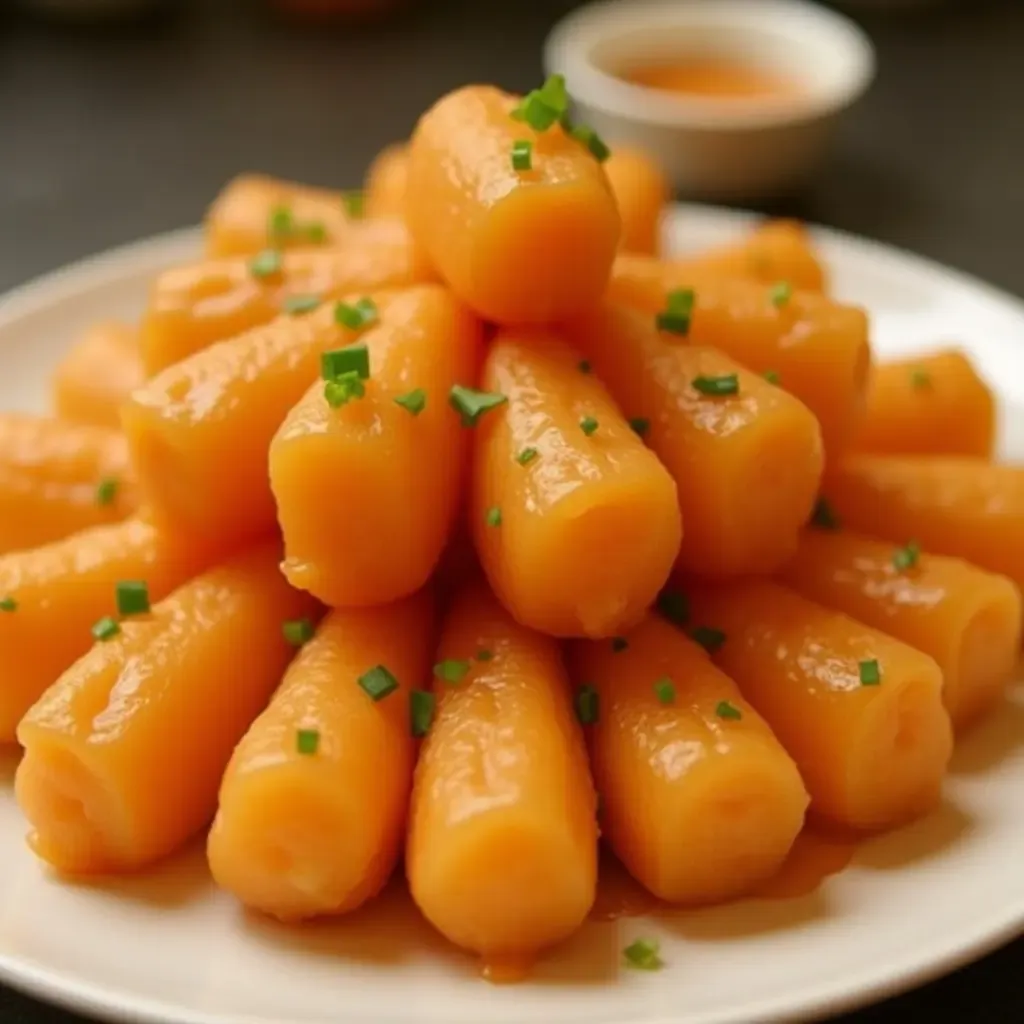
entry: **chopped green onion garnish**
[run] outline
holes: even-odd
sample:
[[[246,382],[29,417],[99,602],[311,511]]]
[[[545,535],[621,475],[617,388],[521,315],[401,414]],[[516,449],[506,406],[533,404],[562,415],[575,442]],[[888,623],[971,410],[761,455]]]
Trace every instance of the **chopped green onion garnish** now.
[[[526,447],[520,451],[516,457],[517,462],[523,466],[527,465],[535,459],[538,455],[538,450],[534,447]]]
[[[881,681],[881,672],[879,663],[877,659],[872,659],[859,662],[859,675],[860,683],[864,686],[868,686],[879,685]]]
[[[781,308],[786,305],[792,296],[792,287],[790,283],[786,281],[782,281],[775,284],[770,291],[770,302],[777,308]]]
[[[353,304],[338,302],[335,307],[334,318],[338,324],[352,330],[357,330],[365,328],[376,322],[379,317],[377,308],[373,300],[364,297]]]
[[[436,664],[433,671],[435,676],[452,685],[461,683],[470,670],[470,662],[466,660],[446,659]]]
[[[570,129],[569,134],[587,148],[592,155],[600,162],[604,162],[612,153],[607,145],[593,129],[585,125],[577,125]]]
[[[779,385],[781,380],[780,375],[777,371],[771,370],[763,372],[763,376],[766,381],[775,385]]]
[[[138,614],[144,614],[150,612],[150,603],[146,581],[130,580],[132,581],[117,581],[115,588],[116,603],[119,615],[123,617]]]
[[[597,690],[591,684],[586,684],[579,687],[574,697],[574,705],[578,720],[584,725],[592,725],[598,721],[599,713],[599,699]]]
[[[91,635],[98,641],[105,641],[110,639],[120,632],[120,625],[112,616],[105,616],[96,622],[91,628]]]
[[[352,371],[325,382],[324,389],[325,400],[331,408],[340,408],[353,399],[360,398],[365,395],[365,387],[362,380],[357,372]]]
[[[684,336],[689,333],[695,298],[695,293],[693,289],[681,289],[669,292],[666,298],[666,309],[656,315],[656,325],[659,330]]]
[[[298,233],[303,236],[310,242],[314,244],[323,244],[327,238],[327,234],[326,227],[321,222],[311,222],[301,226]]]
[[[742,720],[742,714],[740,710],[728,701],[721,701],[716,704],[715,713],[719,718],[733,720]]]
[[[320,733],[314,729],[298,729],[296,735],[296,749],[299,754],[311,756],[318,752],[320,740]]]
[[[627,649],[629,645],[628,640],[624,637],[613,637],[611,640],[611,648],[614,653],[619,653]]]
[[[825,498],[819,497],[815,505],[810,522],[815,526],[822,529],[835,530],[839,529],[840,525],[838,518],[831,506]]]
[[[510,114],[513,119],[525,122],[536,131],[541,132],[548,130],[567,113],[569,102],[564,76],[552,73],[546,80],[543,85],[527,94],[520,103]]]
[[[363,343],[354,343],[343,348],[322,352],[321,357],[321,378],[328,381],[335,380],[347,374],[353,373],[362,380],[368,379],[370,375],[369,353],[367,346]]]
[[[497,527],[501,525],[502,521],[502,514],[500,508],[496,506],[492,506],[487,510],[485,518],[487,525],[491,527]]]
[[[929,388],[931,384],[931,379],[929,373],[925,370],[921,368],[916,368],[911,371],[910,378],[911,385],[914,390],[925,390]]]
[[[319,222],[311,222],[303,224],[296,222],[291,210],[286,206],[278,206],[271,211],[268,221],[268,234],[271,240],[277,242],[287,241],[291,239],[304,239],[316,244],[321,244],[326,240],[327,234],[325,226]]]
[[[319,296],[311,295],[295,295],[287,297],[284,301],[283,306],[283,311],[293,316],[302,315],[311,312],[316,309],[321,305],[322,301]]]
[[[345,210],[348,216],[353,219],[359,219],[364,216],[365,208],[365,196],[362,190],[351,190],[344,193],[342,199]]]
[[[403,395],[398,396],[394,398],[394,402],[406,410],[414,416],[419,415],[426,406],[427,394],[423,388],[417,388]]]
[[[116,497],[119,487],[119,482],[116,478],[108,477],[99,482],[96,489],[96,501],[98,505],[105,506],[112,504]]]
[[[703,395],[718,397],[736,395],[739,391],[738,375],[734,373],[720,376],[699,376],[693,379],[692,386]]]
[[[357,679],[358,684],[369,697],[376,702],[385,698],[399,687],[399,682],[385,666],[377,665],[366,672]]]
[[[592,436],[597,430],[599,425],[597,420],[590,416],[586,416],[580,422],[580,428],[586,436]]]
[[[470,427],[475,425],[481,415],[507,402],[507,396],[497,393],[480,391],[460,385],[454,385],[449,394],[449,403],[461,416],[463,426]]]
[[[578,362],[578,368],[581,373],[588,374],[592,372],[592,366],[589,360],[583,359]]]
[[[282,624],[282,631],[285,639],[291,646],[301,647],[313,637],[315,630],[311,621],[305,617],[301,619],[286,621]]]
[[[623,955],[628,966],[636,969],[652,971],[660,969],[663,965],[660,955],[660,945],[656,939],[638,939],[624,948]]]
[[[6,596],[0,600],[0,611],[5,612],[14,612],[18,607],[17,602],[12,596]]]
[[[674,685],[669,677],[663,677],[654,683],[654,692],[659,702],[663,704],[670,704],[674,701],[676,694]]]
[[[512,168],[517,171],[528,171],[532,170],[532,159],[533,143],[528,140],[517,140],[513,142],[511,157]]]
[[[895,551],[892,558],[892,563],[896,570],[903,571],[910,569],[917,565],[921,551],[919,544],[915,541],[910,541],[904,546]]]
[[[475,658],[478,662],[487,662],[493,660],[494,655],[492,651],[488,649],[481,649],[476,652]]]
[[[433,692],[418,690],[411,690],[409,696],[410,724],[412,735],[417,738],[425,736],[428,732],[434,716],[436,701]]]
[[[689,632],[692,639],[710,653],[717,651],[724,643],[726,639],[726,634],[719,629],[705,626],[696,626]]]
[[[270,212],[268,223],[268,234],[274,238],[283,238],[292,235],[294,222],[291,210],[285,206],[277,206]]]
[[[650,425],[649,419],[642,417],[634,417],[629,420],[629,424],[632,430],[640,436],[645,435],[649,429]]]
[[[282,265],[281,253],[274,249],[265,249],[250,260],[249,269],[252,276],[261,279],[279,273]]]
[[[673,591],[664,591],[658,596],[657,607],[662,616],[677,625],[682,626],[686,624],[689,618],[689,604],[687,596],[683,592]]]

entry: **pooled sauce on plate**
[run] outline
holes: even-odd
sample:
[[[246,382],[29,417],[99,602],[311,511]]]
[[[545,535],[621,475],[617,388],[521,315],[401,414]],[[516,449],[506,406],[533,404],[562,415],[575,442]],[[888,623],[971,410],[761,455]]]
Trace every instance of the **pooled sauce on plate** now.
[[[754,65],[726,58],[690,58],[674,62],[657,62],[627,65],[618,72],[618,76],[629,83],[687,97],[739,100],[783,98],[799,94],[802,90],[799,82],[792,78]]]

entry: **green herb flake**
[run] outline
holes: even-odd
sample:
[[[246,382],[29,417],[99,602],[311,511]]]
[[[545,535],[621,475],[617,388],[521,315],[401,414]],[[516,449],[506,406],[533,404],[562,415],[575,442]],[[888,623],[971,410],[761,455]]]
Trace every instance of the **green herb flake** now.
[[[283,311],[288,314],[294,316],[300,316],[311,312],[317,309],[322,303],[321,298],[315,295],[293,295],[286,298],[283,303]]]
[[[478,662],[488,662],[494,659],[494,652],[488,649],[481,649],[476,652],[475,657]]]
[[[713,653],[720,649],[726,639],[726,634],[721,630],[713,627],[703,626],[696,626],[689,632],[692,639],[710,653]]]
[[[629,645],[628,640],[624,637],[619,636],[611,638],[611,648],[614,653],[620,653],[628,649]]]
[[[542,86],[529,92],[510,114],[513,119],[524,122],[536,131],[541,132],[546,131],[567,114],[569,102],[564,76],[552,73],[546,80]]]
[[[574,696],[574,706],[577,717],[582,725],[593,725],[598,721],[599,713],[599,696],[595,687],[590,684],[584,684],[578,688]]]
[[[101,642],[106,641],[111,639],[119,633],[121,628],[118,622],[112,616],[105,616],[96,622],[91,628],[91,633],[94,639]]]
[[[829,530],[838,530],[840,526],[839,520],[834,510],[825,498],[819,497],[814,508],[811,519],[811,524],[818,528]]]
[[[607,160],[611,154],[611,150],[594,129],[584,125],[576,125],[569,128],[569,135],[583,145],[599,163]]]
[[[881,681],[881,671],[879,663],[877,659],[872,659],[859,662],[859,679],[862,686],[873,686],[880,685]]]
[[[299,728],[296,733],[296,749],[299,754],[307,756],[312,756],[317,754],[320,743],[320,733],[314,729],[303,729]]]
[[[678,591],[664,591],[658,596],[657,607],[662,616],[677,626],[685,626],[689,619],[689,602],[686,594]]]
[[[667,677],[662,677],[654,683],[654,691],[657,698],[660,703],[666,705],[672,704],[675,700],[676,692],[675,687],[671,679]]]
[[[774,385],[779,385],[781,381],[780,374],[774,370],[767,370],[762,374],[765,380]]]
[[[469,660],[445,659],[435,665],[433,670],[434,676],[451,685],[455,685],[462,682],[470,670],[471,666]]]
[[[307,618],[282,622],[282,632],[285,639],[291,646],[301,647],[313,638],[315,630],[312,622]]]
[[[321,354],[320,366],[322,379],[329,381],[336,380],[348,374],[354,374],[361,380],[367,380],[370,375],[370,365],[368,347],[363,343],[354,343],[342,348],[326,351]]]
[[[364,383],[357,372],[352,371],[325,382],[324,389],[325,400],[331,408],[340,408],[355,399],[364,397],[365,393]]]
[[[501,509],[496,506],[492,506],[486,511],[485,518],[486,524],[490,527],[499,527],[502,523],[502,516]]]
[[[8,613],[16,611],[18,606],[16,599],[9,595],[1,599],[0,600],[0,611]]]
[[[385,698],[399,688],[399,683],[392,673],[383,665],[377,665],[358,677],[357,683],[372,700],[377,702]]]
[[[119,480],[113,477],[108,477],[101,480],[97,485],[95,495],[96,503],[101,506],[108,506],[114,503],[119,489]]]
[[[592,365],[589,360],[583,359],[579,361],[578,366],[579,371],[584,374],[588,374],[592,373]]]
[[[257,279],[262,279],[280,273],[282,266],[282,257],[280,251],[273,249],[266,249],[259,253],[250,260],[249,265],[250,274]]]
[[[519,171],[528,171],[532,170],[532,163],[533,143],[528,140],[514,140],[511,152],[511,164],[514,170]]]
[[[539,456],[538,450],[534,447],[526,447],[520,451],[516,457],[516,461],[522,466],[526,466]]]
[[[279,240],[286,239],[292,235],[294,228],[294,220],[290,208],[286,206],[277,206],[271,210],[268,220],[268,234],[272,239]]]
[[[898,549],[893,553],[892,560],[892,564],[896,570],[902,572],[915,567],[918,563],[921,552],[919,544],[915,541],[909,541],[906,545]]]
[[[334,318],[336,323],[353,331],[367,328],[379,320],[379,313],[375,303],[369,297],[365,297],[352,304],[339,302],[335,305]]]
[[[118,614],[123,617],[140,614],[144,614],[150,612],[150,601],[146,582],[138,580],[117,581],[115,588],[115,595]]]
[[[660,946],[658,940],[639,938],[624,948],[623,953],[626,964],[631,968],[640,970],[653,971],[660,969],[664,965],[660,955]]]
[[[410,726],[413,737],[422,738],[427,734],[433,721],[436,705],[436,699],[432,692],[420,690],[411,690],[409,696]]]
[[[781,281],[772,286],[769,293],[770,301],[775,308],[780,309],[786,305],[791,299],[793,291],[791,284],[786,281]]]
[[[689,334],[696,295],[694,289],[680,289],[669,292],[666,297],[666,308],[656,315],[656,327],[661,331],[685,337]]]
[[[365,193],[361,190],[349,190],[344,193],[342,197],[343,206],[347,215],[351,219],[360,219],[364,217],[365,213]]]
[[[500,393],[480,391],[460,385],[454,385],[449,394],[449,404],[460,414],[463,427],[474,427],[482,415],[508,402],[506,396]]]
[[[738,375],[736,373],[717,376],[699,376],[693,379],[692,385],[701,395],[717,397],[733,396],[739,394],[739,384]]]
[[[642,437],[647,433],[650,427],[650,420],[643,417],[634,417],[628,421],[631,428],[636,434]]]
[[[728,701],[718,701],[715,710],[715,714],[720,718],[724,720],[742,720],[742,712],[736,707]]]
[[[422,388],[416,388],[408,393],[395,397],[394,402],[401,407],[405,409],[413,416],[417,416],[425,409],[427,398],[427,392]]]
[[[593,417],[587,416],[580,421],[580,428],[587,437],[592,436],[597,430],[599,425],[597,420]]]
[[[910,379],[911,387],[916,391],[929,390],[932,382],[930,374],[923,368],[917,367],[912,370],[910,374]]]

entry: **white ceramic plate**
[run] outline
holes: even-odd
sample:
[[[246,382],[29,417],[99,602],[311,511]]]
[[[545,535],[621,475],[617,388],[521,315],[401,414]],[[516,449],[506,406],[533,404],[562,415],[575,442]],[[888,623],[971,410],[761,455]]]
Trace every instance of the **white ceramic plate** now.
[[[1024,690],[1021,685],[999,714],[958,750],[944,808],[924,822],[862,846],[851,867],[802,900],[750,901],[666,920],[592,924],[542,967],[531,982],[495,988],[479,980],[474,962],[446,947],[408,908],[399,888],[389,891],[376,906],[340,923],[292,930],[248,917],[210,885],[200,847],[149,876],[90,885],[64,885],[46,876],[22,843],[24,828],[10,792],[13,758],[0,762],[0,978],[46,999],[110,1019],[150,1024],[605,1024],[747,1024],[836,1012],[925,980],[1024,932]],[[960,274],[868,242],[824,231],[819,234],[840,296],[865,303],[874,314],[876,349],[886,355],[917,351],[954,339],[967,346],[1010,408],[1024,409],[1024,305]],[[54,274],[0,299],[0,407],[42,408],[48,371],[66,345],[96,318],[138,315],[153,272],[197,254],[199,235],[191,229],[118,250]],[[746,218],[706,208],[683,208],[667,224],[672,239],[692,249],[718,241],[743,228]],[[667,966],[656,974],[620,969],[621,947],[639,935],[660,937]],[[1004,449],[1024,457],[1024,412],[1004,414]]]

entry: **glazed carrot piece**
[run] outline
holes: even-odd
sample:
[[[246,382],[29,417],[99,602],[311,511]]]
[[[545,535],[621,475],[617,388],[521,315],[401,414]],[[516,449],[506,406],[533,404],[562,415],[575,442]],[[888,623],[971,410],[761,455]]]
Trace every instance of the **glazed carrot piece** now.
[[[476,378],[482,342],[480,323],[448,290],[432,284],[406,291],[392,305],[377,328],[364,334],[370,371],[363,396],[332,409],[323,379],[314,383],[290,411],[269,446],[269,474],[285,545],[284,572],[293,585],[309,591],[333,607],[365,606],[390,601],[421,588],[435,568],[457,515],[467,466],[466,433],[446,400],[454,384]],[[346,481],[344,500],[339,500],[338,481]]]
[[[235,257],[201,262],[172,269],[157,277],[140,330],[141,355],[147,375],[152,375],[211,344],[269,322],[283,313],[305,316],[321,301],[334,301],[351,292],[363,293],[389,287],[403,287],[433,278],[402,227],[398,226],[391,237],[349,242],[331,248],[287,251],[281,257],[279,270],[265,274],[258,259]]]
[[[812,509],[822,470],[822,442],[815,417],[791,394],[745,369],[717,350],[675,343],[656,328],[652,317],[609,302],[569,327],[569,334],[597,372],[676,481],[684,527],[679,566],[709,578],[771,572],[795,551],[798,535]]]
[[[281,624],[315,614],[313,599],[290,588],[279,572],[277,544],[254,549],[192,580],[153,607],[152,614],[123,621],[117,634],[97,644],[50,687],[18,726],[18,740],[26,750],[15,779],[16,798],[31,827],[29,843],[38,856],[63,873],[84,874],[137,870],[174,851],[213,818],[220,779],[235,745],[273,692],[294,650],[285,637]]]
[[[318,373],[321,353],[356,341],[360,333],[335,321],[336,304],[328,304],[303,317],[286,316],[205,349],[162,371],[134,392],[121,414],[142,489],[156,521],[211,539],[234,543],[269,535],[275,529],[275,508],[267,472],[267,450],[278,427]],[[393,298],[402,293],[373,293],[381,316],[387,322]],[[398,304],[399,320],[414,297]]]
[[[605,288],[619,237],[619,214],[600,164],[581,143],[565,134],[557,124],[541,134],[512,116],[519,98],[486,86],[470,86],[446,95],[420,119],[409,152],[407,217],[414,236],[452,289],[484,318],[503,323],[549,323],[579,312],[596,301]],[[531,144],[530,170],[516,170],[511,162],[516,141]]]
[[[873,367],[868,389],[866,411],[854,446],[858,451],[898,455],[954,455],[991,457],[994,444],[996,409],[993,394],[964,353],[952,349],[914,358],[879,364]]]
[[[278,691],[235,749],[221,785],[218,812],[208,840],[208,858],[214,880],[247,906],[287,921],[351,911],[375,895],[387,882],[401,853],[417,744],[410,728],[409,692],[428,682],[434,637],[431,595],[423,592],[396,604],[371,609],[331,612],[292,662]],[[385,666],[398,688],[376,701],[361,686],[377,666]]]
[[[102,618],[116,613],[115,586],[119,580],[146,580],[151,600],[159,600],[210,564],[209,554],[193,541],[169,534],[134,516],[119,523],[90,528],[44,546],[0,556],[0,679],[0,743],[13,742],[18,722],[49,685],[92,645],[91,627]]]
[[[1022,608],[1020,589],[1007,578],[984,571],[959,559],[920,553],[915,544],[896,546],[843,531],[808,529],[795,557],[784,569],[780,577],[805,596],[882,631],[933,657],[943,674],[943,699],[955,730],[971,724],[996,704],[1015,673],[1020,651]]]
[[[21,413],[4,413],[0,415],[0,553],[39,546],[91,526],[120,521],[134,510],[137,499],[124,436],[111,429]]]
[[[823,487],[828,500],[844,527],[901,544],[913,538],[928,552],[962,558],[990,571],[1007,576],[1024,589],[1024,467],[993,464],[986,460],[963,457],[907,457],[852,454],[827,471]]]
[[[483,370],[482,389],[506,397],[508,402],[482,417],[477,428],[469,517],[481,563],[496,594],[520,623],[556,636],[609,636],[637,622],[665,583],[680,547],[681,527],[675,484],[665,468],[632,430],[594,373],[580,371],[580,357],[553,331],[505,329],[493,341]]]
[[[753,230],[738,242],[720,246],[692,257],[668,261],[672,274],[745,279],[771,285],[784,281],[794,289],[809,292],[825,292],[827,284],[824,267],[816,254],[808,232],[799,222],[780,220],[766,222]]]
[[[436,670],[447,677],[435,682],[436,713],[416,765],[406,857],[406,872],[413,898],[428,920],[454,944],[489,957],[530,954],[569,936],[583,922],[595,898],[597,842],[596,801],[580,727],[573,717],[568,684],[556,642],[516,624],[483,585],[473,582],[457,596],[444,625]]]
[[[124,323],[109,321],[97,324],[83,335],[69,350],[57,366],[51,382],[51,389],[55,413],[62,419],[113,429],[120,429],[120,408],[131,392],[143,379],[137,328]]]
[[[405,212],[408,172],[408,146],[404,143],[386,146],[370,164],[365,184],[365,212],[368,217],[403,217]]]
[[[953,746],[950,720],[942,704],[942,674],[933,659],[893,638],[810,601],[781,585],[766,581],[747,581],[729,585],[691,590],[691,624],[714,651],[714,660],[739,686],[745,698],[757,709],[797,764],[809,792],[813,811],[841,825],[862,830],[888,829],[931,810],[940,799],[942,779]]]
[[[669,308],[671,295],[678,301],[692,294],[693,308],[686,335],[676,339],[718,348],[752,371],[776,376],[782,387],[802,400],[819,420],[826,451],[832,456],[848,445],[862,415],[870,363],[867,316],[862,308],[840,304],[815,293],[794,291],[751,281],[718,278],[705,272],[678,271],[670,264],[642,256],[623,254],[617,258],[609,288],[609,297],[655,316]]]
[[[575,683],[596,689],[599,713],[589,743],[595,784],[601,796],[601,834],[634,877],[656,896],[672,903],[695,904],[718,902],[743,895],[778,870],[802,827],[808,800],[798,769],[757,712],[742,697],[734,682],[713,665],[705,651],[672,625],[652,615],[618,641],[591,641],[574,643],[570,659]]]
[[[620,248],[626,251],[655,255],[660,251],[660,222],[662,211],[671,199],[671,187],[663,170],[651,156],[642,150],[616,145],[604,166],[621,218]]]

